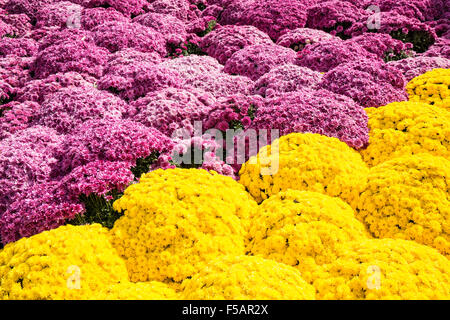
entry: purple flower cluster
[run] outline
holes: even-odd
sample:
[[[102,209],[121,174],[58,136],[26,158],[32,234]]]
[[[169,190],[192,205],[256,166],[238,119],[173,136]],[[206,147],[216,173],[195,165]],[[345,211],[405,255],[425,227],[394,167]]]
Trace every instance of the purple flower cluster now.
[[[93,87],[85,86],[77,87],[73,86],[59,89],[58,91],[48,97],[42,104],[39,113],[36,115],[37,123],[54,129],[61,133],[70,133],[77,126],[91,119],[105,119],[112,120],[121,118],[123,114],[127,112],[128,105],[122,100],[116,96],[108,92],[99,90]]]
[[[348,31],[355,23],[368,18],[368,12],[346,1],[331,0],[329,1],[320,2],[308,8],[307,13],[307,19],[306,26],[309,28],[323,30],[328,32],[332,35],[337,35],[344,38],[348,38]]]
[[[174,131],[178,129],[186,129],[193,134],[193,121],[201,121],[207,118],[214,103],[215,99],[212,95],[200,89],[192,89],[188,90],[184,89],[168,88],[163,90],[151,93],[131,103],[131,107],[133,111],[130,118],[151,128],[155,128],[166,135],[171,136]]]
[[[379,33],[383,33],[390,34],[393,38],[398,39],[404,42],[409,42],[413,44],[415,52],[423,52],[427,50],[427,48],[435,42],[437,38],[435,31],[428,25],[415,18],[408,17],[400,14],[394,11],[389,11],[387,12],[381,12],[376,14],[373,18],[374,21],[378,20],[380,23],[378,29],[368,29],[373,27],[368,23],[367,19],[363,19],[357,23],[356,23],[348,30],[348,34],[352,35],[353,37],[367,32],[375,31]]]
[[[98,47],[89,42],[81,40],[76,40],[74,41],[61,41],[44,49],[37,54],[35,61],[31,68],[36,78],[45,78],[52,74],[60,72],[66,72],[73,71],[81,73],[85,73],[98,78],[103,74],[103,67],[107,61],[109,52],[106,49]]]
[[[295,51],[301,51],[306,45],[328,40],[335,38],[335,37],[325,31],[307,28],[299,28],[287,31],[284,35],[280,36],[276,44],[292,49]]]
[[[398,60],[413,56],[416,54],[412,50],[413,45],[410,43],[405,43],[399,40],[392,38],[389,34],[379,33],[366,33],[347,40],[347,42],[353,42],[358,44],[368,51],[378,56],[377,57],[386,61]]]
[[[441,38],[437,41],[431,46],[429,48],[424,54],[424,56],[433,57],[440,57],[450,59],[450,38],[446,39],[445,38]]]
[[[40,107],[38,103],[30,101],[22,102],[12,101],[8,103],[0,106],[1,113],[0,122],[0,139],[3,139],[32,125],[34,118],[39,111]]]
[[[123,14],[116,10],[111,7],[107,8],[99,7],[93,8],[85,8],[82,12],[80,18],[80,24],[83,29],[87,30],[91,30],[97,26],[105,23],[113,21],[120,22],[124,23],[129,22],[129,18],[125,17]]]
[[[31,31],[32,27],[31,20],[29,16],[25,14],[0,14],[0,37],[7,34],[12,35],[10,36],[20,37],[24,36]],[[2,28],[6,28],[7,32],[2,33]]]
[[[293,64],[284,64],[271,70],[259,78],[255,83],[253,93],[265,97],[283,94],[283,93],[296,91],[305,87],[314,88],[321,80],[322,74],[305,67],[297,66]]]
[[[407,100],[407,95],[404,89],[405,83],[404,77],[398,73],[398,70],[384,63],[371,60],[360,60],[358,61],[344,63],[329,71],[324,76],[318,87],[320,87],[338,94],[346,95],[364,107],[379,107],[395,101],[403,101]]]
[[[248,46],[234,53],[227,61],[224,68],[224,72],[231,74],[246,76],[255,81],[273,68],[281,64],[294,63],[297,54],[291,49],[273,44],[258,44],[249,46]]]
[[[77,14],[81,14],[83,7],[79,5],[69,1],[60,1],[53,3],[47,4],[39,8],[36,14],[36,21],[37,19],[36,27],[38,28],[55,26],[60,27],[68,26],[68,22],[70,25],[70,18]]]
[[[250,127],[260,130],[263,129],[270,131],[277,128],[280,132],[280,136],[295,132],[307,132],[316,133],[337,138],[346,143],[350,146],[358,149],[367,145],[369,139],[367,124],[368,118],[363,108],[346,96],[335,94],[327,90],[318,90],[303,89],[288,93],[267,100],[263,107],[258,109]]]
[[[111,52],[115,52],[125,48],[134,48],[140,51],[147,52],[155,52],[159,54],[163,57],[167,54],[166,43],[163,35],[154,29],[135,23],[116,21],[109,21],[95,27],[92,30],[95,42],[98,46],[106,48]]]
[[[13,38],[5,37],[0,39],[0,57],[10,55],[14,55],[20,57],[31,57],[36,54],[38,50],[38,46],[37,42],[32,39],[26,38]]]
[[[165,14],[171,15],[183,21],[189,21],[194,19],[197,17],[197,13],[191,9],[191,5],[188,0],[153,0],[148,6],[147,11],[150,12]]]
[[[172,150],[172,143],[170,139],[154,128],[149,128],[141,124],[134,121],[121,119],[93,119],[81,123],[68,135],[64,139],[57,157],[59,161],[55,174],[59,175],[63,175],[68,173],[76,167],[98,160],[127,162],[132,165],[136,164],[137,159],[148,157],[154,153],[162,154],[166,154]]]
[[[269,45],[273,43],[269,36],[256,28],[252,26],[243,26],[227,25],[222,27],[217,28],[203,38],[200,46],[202,50],[212,57],[216,58],[221,64],[225,64],[230,57],[236,52],[248,46],[262,44]]]
[[[78,0],[72,2],[83,1],[88,1],[88,7],[111,7],[120,12],[125,16],[130,17],[138,15],[144,13],[144,9],[147,5],[147,0]]]
[[[176,45],[187,40],[188,36],[185,23],[174,16],[158,13],[150,12],[145,14],[140,15],[133,19],[133,22],[138,23],[144,26],[151,28],[158,31],[165,39],[168,44],[172,44]]]
[[[289,30],[305,27],[307,16],[307,6],[316,0],[291,0],[287,1],[271,0],[245,0],[243,1],[235,1],[225,9],[220,20],[221,25],[222,24],[252,25],[266,33],[275,41],[282,35]]]
[[[397,69],[404,75],[406,81],[408,82],[414,78],[428,71],[438,68],[442,68],[446,69],[450,68],[450,59],[443,58],[439,57],[418,56],[409,58],[396,61],[392,61],[388,62],[388,65]]]
[[[336,67],[340,64],[366,58],[376,60],[379,58],[374,54],[369,52],[356,42],[332,39],[330,40],[322,41],[308,46],[300,52],[299,50],[295,64],[300,66],[307,67],[313,70],[321,72],[326,72]]]
[[[97,80],[93,77],[85,74],[80,74],[76,72],[68,72],[66,73],[59,73],[53,74],[43,79],[32,80],[26,83],[26,85],[18,89],[16,95],[15,100],[22,102],[31,101],[37,102],[41,105],[47,97],[52,95],[62,88],[73,86],[77,87],[84,86],[92,88]]]
[[[151,62],[143,62],[139,64],[131,64],[126,66],[126,73],[121,75],[112,73],[107,73],[98,81],[98,88],[104,90],[108,90],[119,95],[122,98],[126,100],[133,100],[145,96],[147,93],[157,91],[169,87],[180,88],[184,84],[178,72],[172,70],[160,64],[155,64]]]

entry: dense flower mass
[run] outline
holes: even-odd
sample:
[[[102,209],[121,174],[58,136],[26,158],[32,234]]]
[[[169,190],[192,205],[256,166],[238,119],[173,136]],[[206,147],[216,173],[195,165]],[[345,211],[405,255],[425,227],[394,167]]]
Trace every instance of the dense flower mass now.
[[[122,282],[108,286],[97,293],[89,297],[89,299],[102,300],[174,300],[178,298],[178,295],[175,290],[171,288],[167,285],[161,282],[153,281],[148,282]]]
[[[181,287],[183,299],[194,300],[220,300],[225,299],[230,300],[279,300],[315,300],[315,291],[313,287],[307,284],[298,271],[291,267],[277,262],[256,257],[242,256],[225,256],[213,260],[206,268],[202,269],[192,278],[184,281]]]
[[[32,71],[37,78],[45,78],[52,74],[60,72],[68,72],[73,71],[81,73],[86,73],[95,77],[101,77],[103,70],[103,66],[106,64],[108,52],[106,49],[98,47],[91,43],[81,40],[59,42],[44,49],[37,54],[36,59],[32,67]]]
[[[144,97],[134,101],[131,105],[133,114],[129,116],[136,121],[157,129],[169,136],[177,129],[186,129],[190,134],[193,129],[194,121],[201,121],[207,118],[212,107],[215,102],[215,98],[210,94],[200,89],[192,89],[188,90],[184,89],[167,88],[156,92],[150,93]]]
[[[25,238],[6,246],[0,253],[0,299],[37,299],[41,300],[48,299],[86,299],[102,289],[107,285],[112,285],[127,281],[128,277],[124,263],[114,251],[108,239],[107,230],[98,225],[89,225],[85,226],[64,226],[51,231],[47,231],[29,238]]]
[[[359,195],[359,190],[364,183],[368,173],[368,168],[357,152],[335,138],[326,137],[318,134],[306,133],[292,133],[275,140],[271,145],[261,148],[257,156],[253,157],[243,165],[240,174],[240,181],[258,203],[271,196],[285,190],[290,189],[313,191],[341,198],[353,206]]]
[[[363,107],[376,107],[387,104],[391,102],[407,100],[407,95],[404,89],[404,85],[405,81],[401,74],[399,75],[397,70],[380,61],[365,60],[354,61],[343,63],[327,72],[323,77],[319,85],[320,87],[336,93],[345,95],[351,98]]]
[[[367,178],[367,185],[364,186],[357,204],[356,213],[357,217],[366,224],[373,236],[380,238],[397,238],[411,240],[433,247],[446,256],[450,256],[450,236],[448,232],[450,203],[449,193],[450,161],[442,157],[438,157],[425,153],[395,158],[371,168]]]
[[[424,152],[450,159],[450,113],[442,108],[437,108],[427,104],[418,102],[399,102],[390,104],[377,108],[370,108],[366,109],[369,119],[368,125],[370,130],[369,144],[361,153],[365,162],[372,166],[379,164],[390,159],[405,155],[410,155]]]
[[[210,260],[223,254],[238,255],[244,254],[244,238],[248,219],[256,208],[256,204],[238,183],[233,179],[199,169],[169,169],[154,171],[141,177],[140,183],[132,185],[125,190],[124,196],[114,203],[116,210],[125,210],[125,215],[116,222],[112,231],[112,242],[120,256],[124,258],[132,281],[142,281],[155,280],[180,282],[193,275],[200,269],[206,266]],[[203,185],[201,189],[193,187],[199,184]]]
[[[227,61],[224,68],[224,71],[231,74],[236,74],[246,76],[255,81],[273,68],[281,64],[293,63],[295,59],[295,52],[291,49],[276,45],[270,44],[259,44],[248,46],[234,53]]]
[[[306,45],[315,43],[326,40],[332,39],[335,37],[328,33],[321,30],[312,29],[308,28],[299,28],[291,30],[280,36],[276,43],[279,45],[293,49],[295,51],[301,51]]]
[[[442,107],[450,110],[450,69],[433,69],[411,80],[406,87],[411,101],[415,101],[427,103],[438,107]]]
[[[144,52],[155,52],[163,56],[167,54],[164,37],[154,29],[140,24],[134,23],[115,21],[110,21],[97,26],[92,29],[95,42],[98,46],[106,48],[110,51],[113,52],[126,48],[134,48],[137,50]]]
[[[262,76],[255,82],[254,93],[265,97],[279,95],[288,92],[294,92],[304,87],[311,88],[316,86],[320,81],[322,77],[320,73],[305,67],[300,67],[293,64],[282,64],[282,65],[274,68]]]
[[[153,153],[157,159],[160,154],[168,153],[171,149],[172,143],[170,139],[154,128],[149,128],[139,123],[130,120],[114,119],[94,119],[85,121],[74,128],[71,134],[67,135],[64,139],[60,154],[58,156],[60,160],[58,164],[61,173],[66,173],[77,166],[86,164],[92,161],[100,160],[109,161],[124,161],[135,165],[138,159],[150,157]]]
[[[340,199],[331,197],[316,192],[288,190],[272,196],[261,204],[257,212],[252,219],[251,228],[248,236],[251,240],[249,247],[251,254],[257,255],[296,267],[301,273],[304,279],[311,282],[317,272],[323,272],[323,265],[333,262],[339,255],[339,247],[348,242],[364,240],[367,236],[365,228],[355,217],[352,208]]]
[[[327,265],[327,270],[322,277],[316,279],[314,283],[317,299],[366,299],[397,300],[446,299],[450,296],[448,268],[450,267],[449,260],[441,255],[435,250],[411,241],[387,239],[371,239],[363,241],[351,242],[342,249],[339,258]]]
[[[60,89],[43,102],[37,116],[37,123],[56,129],[59,133],[69,133],[77,126],[90,119],[120,119],[123,113],[127,112],[127,106],[125,102],[111,93],[99,90],[93,87],[83,86],[80,87],[71,86]]]
[[[288,31],[297,28],[305,27],[307,17],[306,6],[310,1],[290,0],[292,1],[264,0],[247,0],[245,1],[236,1],[226,8],[220,21],[223,25],[224,24],[253,25],[269,35],[275,41],[282,35]]]
[[[279,135],[285,135],[294,132],[309,132],[337,138],[346,143],[350,146],[358,149],[365,146],[368,141],[367,116],[363,108],[348,98],[344,96],[334,94],[326,90],[319,90],[315,91],[298,89],[297,91],[279,95],[273,98],[268,98],[264,106],[256,110],[254,119],[250,127],[258,129],[265,129],[270,131],[279,130]]]
[[[274,299],[450,299],[449,261],[450,63],[450,0],[0,0],[0,299],[153,300]]]
[[[273,44],[273,43],[269,36],[263,32],[252,26],[244,26],[226,25],[211,32],[202,39],[201,46],[202,50],[206,52],[210,56],[216,58],[221,64],[225,64],[230,57],[237,51],[251,45],[264,44]]]
[[[396,68],[401,72],[402,72],[405,78],[408,82],[414,78],[426,72],[431,70],[440,68],[445,69],[450,69],[450,59],[439,57],[433,57],[417,56],[395,61],[388,62],[388,65],[392,66]]]
[[[377,59],[376,55],[368,51],[362,46],[355,42],[336,40],[338,39],[329,39],[331,40],[322,41],[311,45],[299,52],[295,63],[300,66],[307,67],[313,70],[321,72],[326,72],[338,66],[342,63],[350,62],[361,59]]]

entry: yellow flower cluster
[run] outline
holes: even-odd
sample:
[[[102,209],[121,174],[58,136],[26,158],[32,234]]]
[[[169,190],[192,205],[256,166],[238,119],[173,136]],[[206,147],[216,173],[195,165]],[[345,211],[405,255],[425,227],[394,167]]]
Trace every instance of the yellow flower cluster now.
[[[408,102],[396,102],[377,108],[367,108],[366,111],[369,117],[370,138],[368,147],[361,151],[364,160],[369,166],[373,166],[395,157],[420,153],[425,152],[450,159],[450,112],[442,108],[434,107],[424,103],[416,102]]]
[[[406,87],[410,101],[415,101],[424,102],[436,106],[442,107],[450,110],[450,69],[433,69],[411,80]]]
[[[140,183],[129,186],[124,192],[124,196],[114,203],[114,208],[119,211],[124,210],[124,215],[115,224],[111,232],[111,240],[121,257],[125,259],[131,281],[135,282],[152,280],[180,282],[195,273],[215,257],[226,254],[237,255],[243,254],[245,249],[244,241],[249,218],[257,208],[257,204],[245,191],[244,187],[231,178],[199,169],[172,169],[164,170],[160,169],[141,176]]]
[[[360,242],[353,242],[341,247],[340,257],[327,266],[327,273],[321,278],[317,278],[314,282],[317,299],[402,299],[406,300],[413,299],[450,299],[450,261],[439,253],[435,249],[406,240],[382,239],[370,239]]]
[[[201,270],[190,279],[185,280],[181,285],[183,299],[196,300],[272,300],[311,300],[315,299],[315,289],[304,280],[296,269],[287,265],[258,257],[246,256],[223,256],[212,261],[208,266]]]
[[[370,169],[367,185],[361,194],[357,207],[356,216],[365,223],[372,234],[378,238],[398,238],[412,240],[436,248],[444,255],[450,256],[450,161],[442,157],[436,157],[426,153],[416,155],[400,157],[385,162]]]
[[[140,282],[136,283],[132,282],[127,282],[111,285],[92,297],[93,300],[174,300],[178,299],[178,294],[164,283],[155,281],[149,282]]]
[[[128,281],[128,276],[125,264],[115,251],[109,242],[107,229],[98,224],[82,226],[62,226],[56,229],[38,234],[28,238],[23,238],[16,242],[7,244],[0,253],[0,299],[53,299],[57,300],[66,299],[87,299],[106,286]]]
[[[296,267],[301,273],[303,278],[310,282],[314,277],[313,273],[322,272],[322,265],[334,261],[337,257],[338,247],[350,241],[361,241],[369,237],[362,223],[355,218],[354,212],[350,206],[339,198],[327,196],[319,193],[306,191],[289,190],[273,196],[263,202],[253,220],[249,235],[251,239],[249,250],[252,254],[257,255]]]
[[[289,189],[313,191],[340,198],[352,205],[358,199],[360,186],[364,184],[369,169],[362,159],[360,154],[336,138],[327,137],[319,134],[305,133],[293,133],[275,140],[271,145],[261,148],[257,156],[250,158],[248,162],[243,165],[240,174],[240,181],[254,198],[260,202],[277,193]]]

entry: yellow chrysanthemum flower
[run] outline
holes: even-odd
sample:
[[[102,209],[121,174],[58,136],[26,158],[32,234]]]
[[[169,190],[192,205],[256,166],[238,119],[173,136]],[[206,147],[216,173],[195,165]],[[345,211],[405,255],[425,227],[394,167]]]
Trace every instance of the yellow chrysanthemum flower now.
[[[249,218],[257,208],[257,204],[244,189],[244,187],[231,178],[199,169],[172,169],[164,170],[160,169],[141,176],[140,183],[132,185],[125,190],[124,196],[114,203],[114,208],[119,211],[124,210],[124,215],[115,224],[111,231],[112,243],[120,255],[125,259],[131,281],[169,281],[180,282],[194,274],[212,259],[223,254],[241,255],[244,251],[244,241]]]
[[[149,282],[140,282],[136,283],[130,282],[126,282],[109,286],[99,292],[99,293],[91,298],[95,300],[175,300],[179,298],[176,292],[163,283],[155,281]]]
[[[88,299],[106,286],[128,281],[127,271],[124,261],[120,259],[108,239],[108,230],[98,224],[81,226],[64,226],[7,244],[0,254],[0,299],[7,299]]]
[[[364,184],[368,171],[368,167],[363,161],[360,154],[338,139],[310,133],[293,133],[275,140],[271,145],[261,148],[257,156],[250,158],[248,162],[243,165],[240,174],[240,181],[247,189],[257,202],[261,202],[271,196],[285,190],[290,189],[313,191],[340,198],[352,205],[359,195],[359,189]]]
[[[368,147],[360,151],[365,162],[370,166],[376,165],[393,158],[405,155],[410,155],[424,152],[450,159],[450,112],[446,111],[445,109],[418,102],[408,102],[396,102],[377,108],[367,108],[366,111],[369,117],[370,138]]]
[[[399,238],[411,240],[436,248],[444,255],[450,256],[450,161],[424,153],[416,155],[396,158],[371,168],[368,177],[368,181],[357,205],[356,216],[365,223],[375,238]]]
[[[249,248],[251,254],[257,255],[296,267],[301,273],[304,280],[311,281],[314,273],[321,272],[321,266],[336,260],[338,247],[350,241],[361,241],[369,237],[362,223],[355,218],[352,208],[339,198],[327,196],[319,193],[306,191],[289,190],[273,196],[263,202],[253,220],[249,235],[251,242]]]
[[[450,299],[450,275],[448,271],[450,267],[450,261],[432,248],[411,241],[396,239],[372,239],[359,242],[353,242],[341,247],[340,257],[325,267],[328,271],[314,281],[317,299],[331,299],[335,300],[352,299],[402,299],[406,300],[415,299]]]
[[[182,285],[182,291],[181,295],[183,299],[204,300],[277,300],[311,300],[315,299],[315,289],[304,280],[295,268],[270,260],[264,259],[259,257],[243,256],[224,256],[216,259],[202,269],[190,279],[184,281]]]
[[[450,109],[450,69],[434,69],[412,79],[406,86],[410,101],[422,102],[436,106],[442,107],[448,110]]]

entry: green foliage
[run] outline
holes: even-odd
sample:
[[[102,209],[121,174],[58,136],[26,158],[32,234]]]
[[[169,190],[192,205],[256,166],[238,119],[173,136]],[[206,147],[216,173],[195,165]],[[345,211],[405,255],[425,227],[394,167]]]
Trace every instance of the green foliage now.
[[[159,156],[159,152],[154,152],[145,158],[141,158],[137,159],[136,164],[135,166],[130,169],[136,179],[139,179],[142,175],[143,174],[149,172],[152,164],[156,162]]]
[[[113,209],[113,202],[122,196],[123,194],[114,190],[107,194],[113,198],[111,200],[107,200],[102,196],[94,194],[90,194],[89,196],[81,195],[79,199],[83,203],[85,207],[85,211],[83,214],[79,214],[73,219],[67,222],[67,224],[78,225],[82,225],[98,223],[107,228],[111,229],[113,226],[116,220],[120,218],[123,214],[122,212],[118,212]]]
[[[422,53],[428,50],[428,49],[434,42],[433,38],[428,32],[422,31],[411,31],[406,34],[399,30],[391,32],[392,38],[399,40],[405,43],[413,43],[413,50],[419,53]]]

